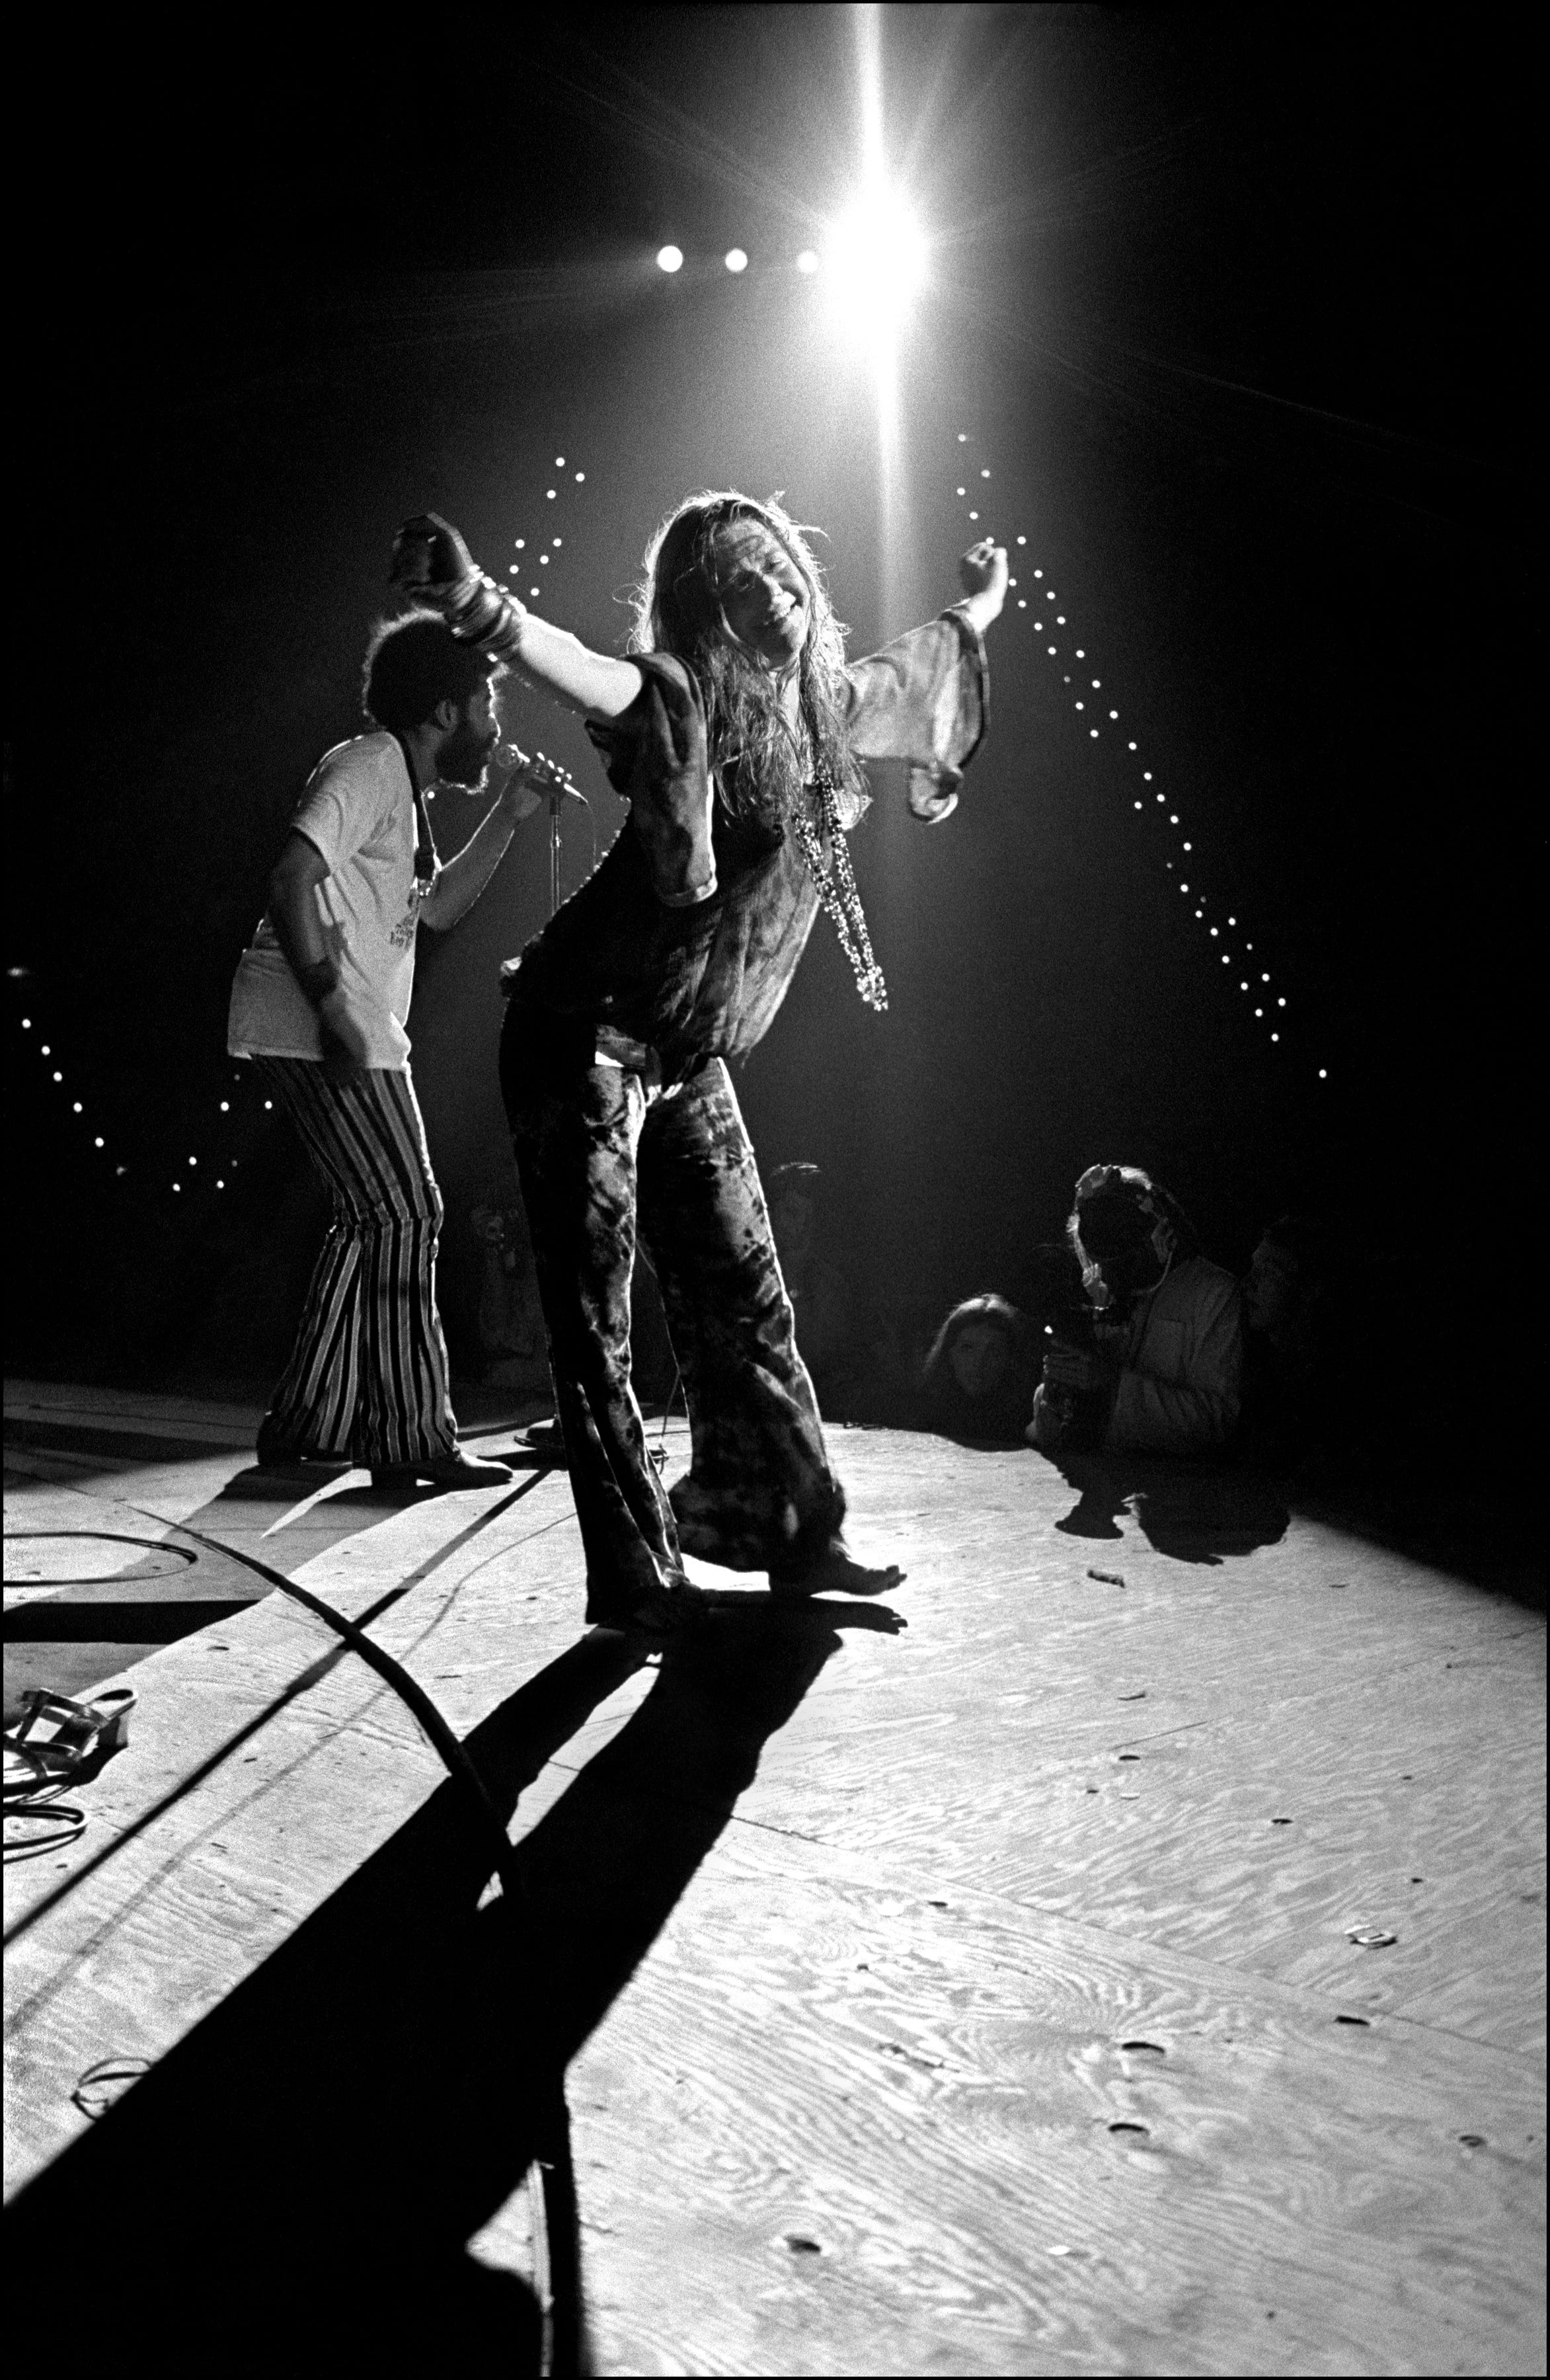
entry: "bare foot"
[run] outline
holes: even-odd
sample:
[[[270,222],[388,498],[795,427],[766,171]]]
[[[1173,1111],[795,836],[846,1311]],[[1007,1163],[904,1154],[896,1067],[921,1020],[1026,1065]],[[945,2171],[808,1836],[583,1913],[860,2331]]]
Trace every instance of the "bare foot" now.
[[[859,1597],[887,1594],[903,1583],[905,1573],[897,1565],[872,1569],[855,1561],[839,1537],[835,1536],[812,1566],[795,1577],[769,1572],[771,1593],[784,1598],[805,1598],[826,1592],[837,1592]]]

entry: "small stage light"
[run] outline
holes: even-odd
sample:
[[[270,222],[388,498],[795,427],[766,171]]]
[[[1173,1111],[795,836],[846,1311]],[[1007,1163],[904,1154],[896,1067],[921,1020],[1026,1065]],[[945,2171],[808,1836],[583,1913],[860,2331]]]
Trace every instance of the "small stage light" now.
[[[656,262],[662,272],[669,274],[677,273],[682,267],[684,260],[683,252],[676,245],[668,244],[657,252]]]
[[[817,252],[809,249],[800,252],[795,260],[797,271],[805,275],[812,275],[819,270],[820,260]]]
[[[734,274],[740,273],[745,270],[749,261],[746,252],[739,248],[733,248],[727,252],[724,259],[725,267],[728,272]]]

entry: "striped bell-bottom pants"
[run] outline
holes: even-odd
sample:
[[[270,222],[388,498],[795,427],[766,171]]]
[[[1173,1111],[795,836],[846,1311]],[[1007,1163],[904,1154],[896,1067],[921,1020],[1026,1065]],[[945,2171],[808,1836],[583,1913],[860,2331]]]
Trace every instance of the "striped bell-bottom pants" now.
[[[457,1428],[450,1402],[447,1354],[435,1302],[435,1261],[443,1209],[408,1068],[366,1070],[345,1084],[330,1082],[318,1062],[260,1055],[251,1062],[292,1122],[333,1202],[333,1220],[310,1281],[294,1350],[271,1400],[271,1420],[283,1441],[302,1452],[349,1457],[362,1465],[382,1467],[426,1462],[454,1451]]]
[[[736,1569],[800,1569],[822,1549],[843,1521],[845,1496],[830,1468],[812,1383],[795,1346],[793,1310],[781,1278],[755,1159],[725,1064],[718,1058],[665,1093],[619,1066],[577,1067],[557,1077],[533,1069],[525,1042],[531,1028],[513,1004],[502,1045],[503,1087],[535,1257],[557,1400],[587,1561],[588,1619],[608,1625],[625,1616],[639,1593],[681,1579],[683,1551]],[[643,1423],[630,1380],[630,1281],[636,1250],[636,1220],[653,1263],[691,1419],[692,1469],[667,1495],[647,1453]]]

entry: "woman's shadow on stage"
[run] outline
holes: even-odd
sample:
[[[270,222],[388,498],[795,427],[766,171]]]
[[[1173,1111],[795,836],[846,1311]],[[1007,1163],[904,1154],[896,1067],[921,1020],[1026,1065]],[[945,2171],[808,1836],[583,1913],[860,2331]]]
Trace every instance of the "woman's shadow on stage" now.
[[[764,1743],[787,1722],[850,1627],[897,1632],[902,1618],[876,1602],[783,1606],[752,1594],[720,1598],[704,1626],[670,1652],[642,1706],[560,1794],[518,1848],[521,1899],[491,1893],[488,1853],[450,1781],[261,1966],[11,2204],[10,2242],[35,2303],[56,2311],[78,2301],[83,2276],[140,2356],[165,2371],[403,2368],[476,2354],[518,2373],[587,2369],[577,2223],[563,2087],[564,2069],[629,1980],[756,1775]],[[594,1631],[515,1694],[468,1738],[467,1747],[503,1815],[639,1662],[620,1636]],[[466,2247],[535,2168],[542,2172],[551,2308],[548,2318],[527,2281],[478,2261]],[[81,2046],[82,2066],[110,2044]]]
[[[1108,1542],[1122,1538],[1121,1516],[1132,1518],[1157,1551],[1181,1561],[1214,1566],[1280,1540],[1290,1524],[1290,1512],[1271,1483],[1250,1471],[1218,1463],[1156,1456],[1125,1456],[1056,1452],[1048,1458],[1078,1496],[1076,1506],[1054,1525],[1064,1534]]]

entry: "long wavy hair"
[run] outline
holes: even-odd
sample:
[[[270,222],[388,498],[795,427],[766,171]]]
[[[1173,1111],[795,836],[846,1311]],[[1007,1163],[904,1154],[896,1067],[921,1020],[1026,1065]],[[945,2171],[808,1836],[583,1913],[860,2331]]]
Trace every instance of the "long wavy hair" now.
[[[833,788],[841,825],[849,828],[860,819],[869,802],[864,774],[849,748],[844,728],[849,696],[844,673],[843,624],[837,620],[806,535],[775,496],[761,502],[735,491],[706,491],[687,499],[661,520],[648,542],[637,588],[629,650],[673,652],[693,670],[705,705],[710,759],[720,799],[729,815],[776,824],[799,802],[809,768],[826,775]],[[800,711],[809,750],[781,715],[778,681],[731,635],[715,589],[712,549],[717,530],[742,518],[758,523],[782,546],[808,589],[808,625],[798,663]]]

